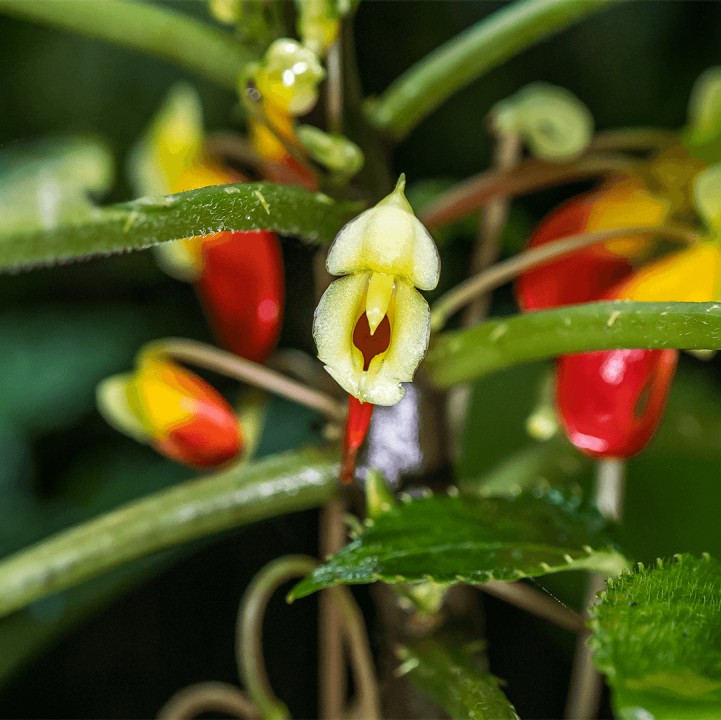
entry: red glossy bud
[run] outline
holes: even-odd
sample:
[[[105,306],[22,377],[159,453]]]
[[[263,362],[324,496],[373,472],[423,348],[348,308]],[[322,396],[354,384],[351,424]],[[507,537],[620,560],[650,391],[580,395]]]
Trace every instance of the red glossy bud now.
[[[356,457],[358,451],[364,440],[368,430],[372,414],[375,406],[371,403],[363,403],[353,396],[349,394],[349,405],[344,434],[343,453],[341,464],[340,479],[345,484],[351,483],[354,477]]]
[[[590,456],[627,458],[640,452],[651,438],[661,419],[678,358],[677,350],[620,349],[563,356],[557,359],[556,390],[556,404],[564,431],[575,446]]]
[[[225,232],[204,238],[202,248],[202,267],[196,287],[216,336],[221,345],[237,355],[256,362],[264,362],[275,348],[281,330],[284,299],[284,279],[282,255],[277,235],[270,231]]]
[[[600,252],[592,247],[574,253],[525,273],[516,280],[515,289],[518,302],[524,311],[540,310],[592,301],[598,298],[614,285],[629,275],[633,269],[627,257]],[[599,192],[594,192],[575,198],[561,205],[548,215],[536,228],[529,241],[529,247],[538,247],[571,235],[586,232],[593,205],[599,200]]]

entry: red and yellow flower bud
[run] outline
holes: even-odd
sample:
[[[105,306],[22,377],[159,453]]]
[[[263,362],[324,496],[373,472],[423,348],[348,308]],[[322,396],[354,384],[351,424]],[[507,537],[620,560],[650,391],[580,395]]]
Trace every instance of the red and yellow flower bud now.
[[[662,417],[678,358],[678,351],[673,349],[622,349],[565,356],[558,359],[556,385],[556,403],[564,430],[574,444],[588,454],[607,457],[629,457],[641,451],[652,437]],[[609,291],[603,299],[631,300],[653,302],[699,302],[714,301],[721,298],[721,247],[715,242],[702,242],[676,253],[671,254],[649,264]]]
[[[237,417],[230,405],[214,388],[190,371],[174,363],[163,359],[147,358],[140,362],[135,372],[111,377],[101,383],[97,391],[98,406],[105,419],[117,429],[139,441],[149,444],[166,457],[187,465],[204,468],[220,466],[239,457],[244,447],[243,434]]]
[[[258,362],[264,362],[275,348],[281,329],[284,298],[284,279],[282,255],[277,235],[269,230],[242,232],[228,232],[193,237],[159,245],[155,250],[160,266],[172,276],[194,284],[218,341],[227,349],[244,358]],[[198,97],[190,87],[180,86],[173,91],[135,154],[133,166],[137,184],[143,194],[160,194],[175,193],[213,185],[242,182],[248,180],[232,170],[213,163],[203,150],[202,113]]]
[[[643,254],[648,248],[649,238],[642,235],[617,238],[574,253],[525,273],[516,281],[516,295],[523,310],[539,310],[597,300],[612,287],[632,273],[631,259]],[[556,209],[541,222],[531,237],[528,247],[537,247],[576,234],[619,227],[640,227],[658,225],[665,219],[669,209],[668,202],[649,193],[640,182],[629,178],[617,182],[568,201]]]

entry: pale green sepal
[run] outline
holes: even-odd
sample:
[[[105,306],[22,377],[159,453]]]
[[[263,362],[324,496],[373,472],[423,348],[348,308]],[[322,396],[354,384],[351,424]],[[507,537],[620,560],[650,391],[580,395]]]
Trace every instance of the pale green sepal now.
[[[331,247],[326,264],[329,274],[342,275],[367,271],[383,273],[400,277],[421,290],[431,290],[436,287],[440,274],[440,258],[433,239],[414,213],[404,194],[405,177],[402,174],[394,191],[372,208],[364,212],[342,228]]]
[[[373,468],[368,468],[365,481],[366,507],[367,516],[371,518],[390,512],[395,505],[394,499],[390,492],[383,473]]]
[[[252,459],[259,444],[265,427],[269,402],[267,393],[256,388],[250,387],[242,393],[236,408],[236,413],[242,429],[244,444],[244,449],[242,457],[242,463]]]
[[[697,79],[691,92],[688,111],[688,123],[685,134],[685,144],[689,146],[702,146],[718,140],[721,133],[721,66],[714,66],[704,71]]]
[[[89,199],[88,193],[104,193],[111,187],[114,176],[114,163],[112,154],[106,144],[93,138],[79,137],[65,137],[4,148],[0,151],[0,232],[7,234],[15,232],[50,231],[61,225],[91,219],[100,212]]]
[[[567,89],[541,82],[528,85],[509,98],[496,104],[490,114],[495,128],[501,133],[518,135],[527,143],[533,154],[542,159],[554,162],[565,162],[576,158],[585,151],[592,137],[594,124],[592,115],[586,106]]]
[[[696,177],[693,188],[693,201],[695,208],[710,228],[717,231],[721,229],[721,162],[710,166]]]
[[[139,419],[130,406],[128,395],[128,385],[133,377],[133,373],[124,373],[109,377],[99,383],[96,389],[96,404],[101,415],[115,429],[141,443],[147,444],[152,442],[152,438],[147,432]]]

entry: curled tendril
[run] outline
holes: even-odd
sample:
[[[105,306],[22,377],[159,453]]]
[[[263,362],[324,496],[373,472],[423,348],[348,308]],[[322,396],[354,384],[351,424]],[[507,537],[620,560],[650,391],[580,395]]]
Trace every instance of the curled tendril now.
[[[160,710],[158,714],[158,720],[191,720],[202,713],[213,712],[221,712],[240,718],[251,720],[260,719],[260,714],[255,706],[240,689],[230,684],[219,682],[206,682],[191,685],[182,689],[173,695]]]
[[[266,565],[255,577],[246,591],[239,608],[236,632],[236,658],[241,679],[254,703],[259,709],[264,718],[288,718],[288,711],[284,704],[274,695],[266,674],[262,649],[262,630],[263,618],[268,601],[277,588],[289,579],[308,574],[318,565],[318,561],[308,556],[295,555],[281,558]],[[374,670],[371,650],[361,613],[347,588],[339,586],[329,589],[330,596],[337,605],[341,617],[346,646],[349,652],[358,698],[358,718],[381,718],[378,686]]]
[[[489,115],[496,130],[502,133],[519,135],[527,142],[533,154],[542,159],[557,162],[572,160],[580,156],[589,145],[593,132],[593,118],[587,107],[568,90],[545,83],[532,83],[509,98],[496,104]]]

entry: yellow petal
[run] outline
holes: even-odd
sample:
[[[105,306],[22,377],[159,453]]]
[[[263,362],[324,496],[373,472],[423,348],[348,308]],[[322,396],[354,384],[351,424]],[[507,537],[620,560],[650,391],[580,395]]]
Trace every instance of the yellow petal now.
[[[161,195],[177,192],[176,181],[187,168],[200,163],[204,133],[201,103],[197,93],[192,86],[182,83],[173,87],[145,136],[131,154],[129,168],[132,183],[138,196]]]
[[[409,284],[397,278],[395,297],[388,311],[391,327],[390,343],[387,350],[373,358],[367,371],[363,371],[363,355],[353,344],[353,332],[357,321],[364,309],[364,296],[367,290],[369,273],[360,273],[343,278],[331,284],[318,305],[313,330],[319,357],[332,377],[348,392],[364,402],[380,405],[394,405],[404,397],[405,390],[400,383],[410,382],[427,349],[430,331],[430,311],[424,298]]]
[[[336,238],[327,258],[327,269],[331,274],[338,275],[368,271],[398,276],[420,289],[430,290],[436,287],[440,272],[440,260],[434,241],[426,229],[415,216],[403,193],[404,180],[402,177],[393,193],[383,200],[375,207],[364,212],[344,227]]]
[[[663,222],[670,209],[670,202],[652,195],[640,181],[631,178],[614,183],[605,191],[598,202],[593,204],[586,227],[587,232],[624,227],[656,226]],[[635,258],[647,248],[648,236],[635,235],[616,238],[605,243],[606,249],[616,254]]]
[[[715,242],[702,242],[680,252],[671,254],[645,266],[631,277],[620,290],[617,299],[655,302],[711,302],[719,299],[721,290],[721,247]]]

